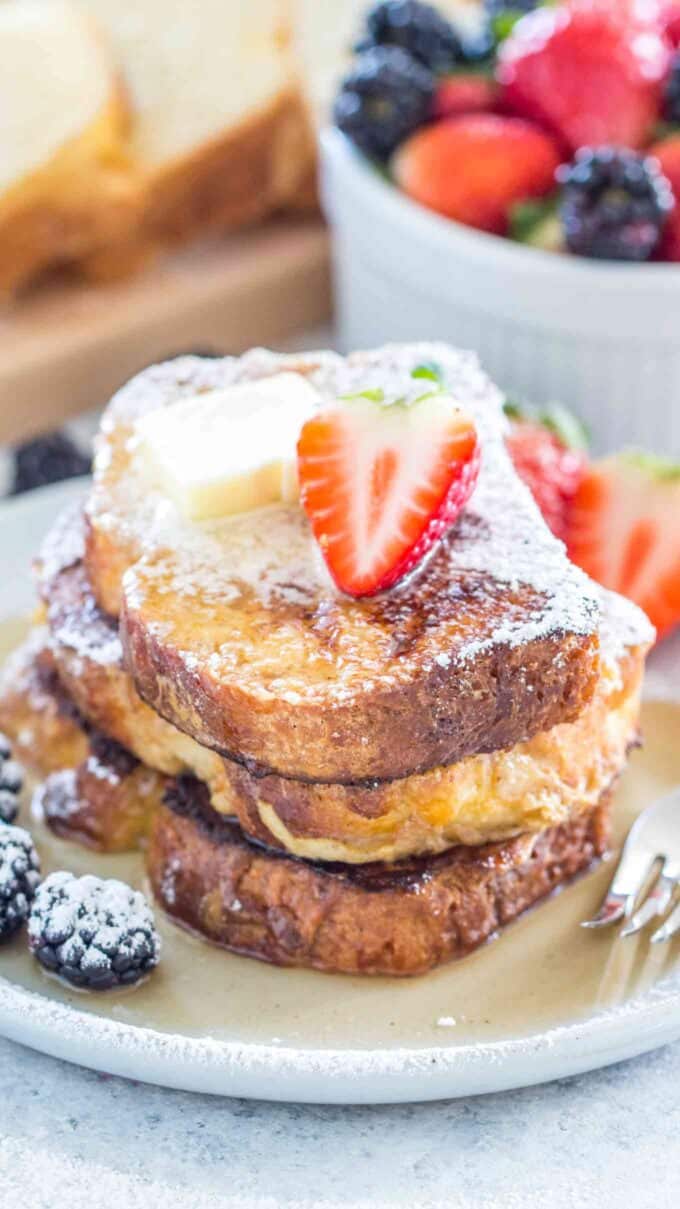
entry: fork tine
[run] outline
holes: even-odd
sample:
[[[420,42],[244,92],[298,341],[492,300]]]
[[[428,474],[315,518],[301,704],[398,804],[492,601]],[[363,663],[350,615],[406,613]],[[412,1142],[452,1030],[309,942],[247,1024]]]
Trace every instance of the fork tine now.
[[[621,931],[621,937],[631,936],[639,932],[654,918],[665,914],[672,901],[677,883],[675,879],[662,872],[658,879],[652,887],[647,897],[630,921]]]
[[[582,921],[580,926],[587,929],[597,929],[607,927],[627,918],[634,905],[635,895],[617,895],[610,891],[603,901],[596,915],[591,919]]]
[[[592,929],[607,927],[629,918],[633,911],[636,899],[648,877],[655,859],[648,851],[641,851],[627,841],[609,889],[596,915],[590,920],[582,921],[581,926]]]
[[[679,902],[660,928],[657,929],[650,938],[652,944],[664,943],[671,939],[680,932],[680,904]]]

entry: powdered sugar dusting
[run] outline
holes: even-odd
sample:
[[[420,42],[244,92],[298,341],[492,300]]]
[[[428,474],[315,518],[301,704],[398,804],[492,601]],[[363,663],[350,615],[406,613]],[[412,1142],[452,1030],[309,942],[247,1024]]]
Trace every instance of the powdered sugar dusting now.
[[[43,541],[35,566],[36,577],[41,591],[45,589],[62,571],[82,560],[84,552],[83,516],[83,501],[78,500],[70,503],[60,513]]]
[[[148,1081],[225,1094],[262,1095],[264,1086],[271,1098],[353,1103],[412,1098],[420,1099],[521,1085],[539,1061],[545,1078],[558,1078],[586,1068],[588,1054],[593,1054],[593,1067],[603,1060],[614,1061],[677,1038],[679,1030],[677,1014],[680,976],[676,973],[656,983],[642,995],[595,1014],[587,1020],[551,1029],[536,1035],[471,1045],[456,1045],[454,1031],[449,1045],[335,1050],[222,1041],[209,1037],[196,1038],[137,1027],[81,1011],[12,985],[0,977],[0,1027],[5,1034],[63,1055],[68,1045],[75,1060]]]
[[[423,362],[436,362],[443,372],[446,388],[474,416],[483,450],[482,471],[456,547],[456,564],[488,575],[505,584],[531,586],[545,598],[536,614],[497,632],[497,641],[517,644],[561,630],[585,635],[595,630],[598,608],[587,578],[570,566],[562,546],[548,532],[529,493],[514,472],[504,445],[506,426],[502,411],[502,396],[481,371],[476,357],[439,343],[393,345],[343,358],[327,352],[283,356],[257,349],[240,359],[206,360],[187,357],[148,369],[116,395],[103,420],[98,467],[103,470],[109,459],[108,439],[118,427],[132,424],[141,414],[201,391],[214,390],[235,382],[297,368],[308,375],[325,402],[341,394],[378,385],[401,394],[413,389],[411,370]],[[200,526],[184,524],[171,502],[152,494],[132,454],[128,475],[113,490],[109,518],[100,517],[107,498],[93,500],[94,515],[107,526],[144,526],[144,549],[169,547],[179,555],[173,563],[171,591],[189,594],[212,592],[228,599],[244,581],[267,601],[275,592],[330,594],[333,589],[314,544],[302,522],[284,511],[266,522],[278,526],[265,554],[267,529],[253,513],[245,523],[252,535],[253,560],[244,559],[243,519]],[[285,568],[290,546],[294,546],[295,566]],[[473,639],[465,655],[473,657],[480,649]]]

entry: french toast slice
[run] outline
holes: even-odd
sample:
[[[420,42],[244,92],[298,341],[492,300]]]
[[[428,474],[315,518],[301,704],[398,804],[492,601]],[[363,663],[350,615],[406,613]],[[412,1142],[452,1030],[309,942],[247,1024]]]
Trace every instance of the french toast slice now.
[[[640,679],[652,629],[633,604],[603,592],[599,671],[594,697],[574,722],[558,725],[507,751],[471,756],[451,766],[436,768],[420,775],[366,786],[315,784],[270,775],[261,777],[197,744],[161,718],[141,701],[125,668],[114,622],[97,608],[82,563],[82,520],[76,507],[59,520],[43,546],[38,584],[47,609],[52,656],[67,689],[90,724],[116,739],[142,761],[167,774],[190,771],[209,784],[212,809],[236,817],[246,834],[302,857],[360,863],[444,850],[455,843],[476,844],[508,837],[522,831],[538,831],[568,818],[574,809],[586,809],[597,801],[603,786],[622,770],[628,749],[637,735]]]
[[[576,715],[591,696],[597,673],[598,604],[589,581],[568,562],[563,548],[547,530],[527,489],[517,478],[505,448],[501,396],[480,371],[475,358],[440,345],[404,345],[343,358],[314,353],[305,360],[260,352],[212,364],[185,358],[142,374],[115,398],[103,422],[88,518],[87,570],[100,603],[114,614],[121,605],[121,634],[128,663],[142,697],[162,715],[200,742],[255,770],[303,780],[351,783],[399,778],[483,752],[511,746]],[[459,521],[416,574],[389,593],[359,601],[342,596],[332,585],[300,507],[282,505],[203,524],[183,521],[170,501],[151,488],[132,437],[135,418],[179,398],[286,368],[306,374],[324,399],[378,385],[399,394],[408,389],[414,367],[436,360],[446,387],[475,418],[482,447],[482,467],[476,491]]]
[[[52,772],[35,791],[32,809],[58,837],[102,852],[111,853],[134,851],[142,844],[148,832],[154,812],[159,809],[168,783],[167,778],[142,764],[124,748],[100,732],[92,731],[88,737],[88,749],[84,759],[74,766]]]
[[[84,721],[71,698],[61,684],[50,649],[47,628],[38,625],[5,662],[0,673],[0,729],[11,739],[16,757],[37,775],[44,776],[54,771],[75,766],[85,759],[88,751],[88,742]]]
[[[357,866],[310,863],[262,848],[247,840],[237,825],[210,812],[206,791],[197,781],[172,782],[163,806],[153,815],[146,858],[148,875],[157,901],[174,922],[232,951],[278,964],[351,974],[404,976],[421,974],[446,961],[466,955],[531,906],[587,868],[606,851],[609,837],[610,795],[606,790],[595,807],[577,814],[569,822],[532,836],[522,835],[505,842],[475,847],[456,847],[443,854],[400,863]]]

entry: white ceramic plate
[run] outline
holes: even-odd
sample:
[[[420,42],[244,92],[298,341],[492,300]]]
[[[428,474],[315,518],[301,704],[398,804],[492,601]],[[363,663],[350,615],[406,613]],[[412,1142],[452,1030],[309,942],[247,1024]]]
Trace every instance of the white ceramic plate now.
[[[507,930],[500,939],[463,962],[418,980],[362,980],[273,968],[214,950],[162,923],[168,956],[146,987],[117,998],[78,995],[45,978],[26,953],[21,938],[0,950],[0,1032],[14,1040],[63,1059],[111,1073],[182,1089],[287,1101],[369,1103],[424,1100],[502,1090],[567,1076],[612,1063],[680,1038],[680,978],[674,970],[678,949],[648,955],[647,945],[597,938],[576,928],[578,920],[594,907],[608,877],[603,867]],[[27,568],[39,539],[61,504],[83,488],[73,484],[45,490],[0,508],[0,547],[3,553],[3,616],[25,612],[33,602]],[[619,836],[646,799],[680,778],[680,755],[668,738],[680,718],[676,705],[650,705],[650,743],[645,757],[636,757],[616,806]],[[120,869],[134,857],[100,858],[62,844],[57,857],[75,868]],[[669,650],[656,663],[657,686],[675,657]]]

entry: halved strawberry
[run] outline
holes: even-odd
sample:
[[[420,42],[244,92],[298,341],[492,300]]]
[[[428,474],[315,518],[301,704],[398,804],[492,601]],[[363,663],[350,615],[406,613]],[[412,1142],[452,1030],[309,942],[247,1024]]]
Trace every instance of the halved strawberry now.
[[[298,445],[298,472],[302,502],[333,579],[341,590],[355,597],[372,595],[393,585],[417,565],[457,517],[474,489],[479,469],[479,449],[474,423],[445,392],[436,391],[411,402],[385,400],[379,390],[343,399],[305,423]]]
[[[565,409],[555,406],[536,414],[525,411],[514,405],[506,405],[506,412],[511,420],[511,431],[506,442],[516,470],[531,491],[547,525],[558,538],[566,541],[574,499],[587,468],[586,442],[583,430],[578,421]]]
[[[506,234],[512,205],[521,200],[543,196],[555,188],[555,173],[561,158],[554,140],[541,130],[521,120],[487,113],[478,113],[443,120],[417,131],[396,152],[392,162],[395,179],[404,191],[420,203],[457,221],[498,234]]]
[[[646,454],[622,453],[593,464],[579,487],[573,505],[568,545],[571,558],[598,582],[634,600],[647,613],[661,637],[680,622],[680,466]]]
[[[497,100],[498,86],[494,80],[478,72],[461,72],[443,78],[438,82],[432,106],[432,118],[439,119],[475,112],[489,112],[493,110]]]
[[[550,7],[540,7],[521,20],[499,50],[496,76],[502,88],[502,101],[508,109],[553,131],[572,152],[583,146],[613,145],[640,148],[645,144],[661,111],[662,90],[670,62],[670,47],[657,20],[647,19],[641,5],[588,0],[575,0]]]

